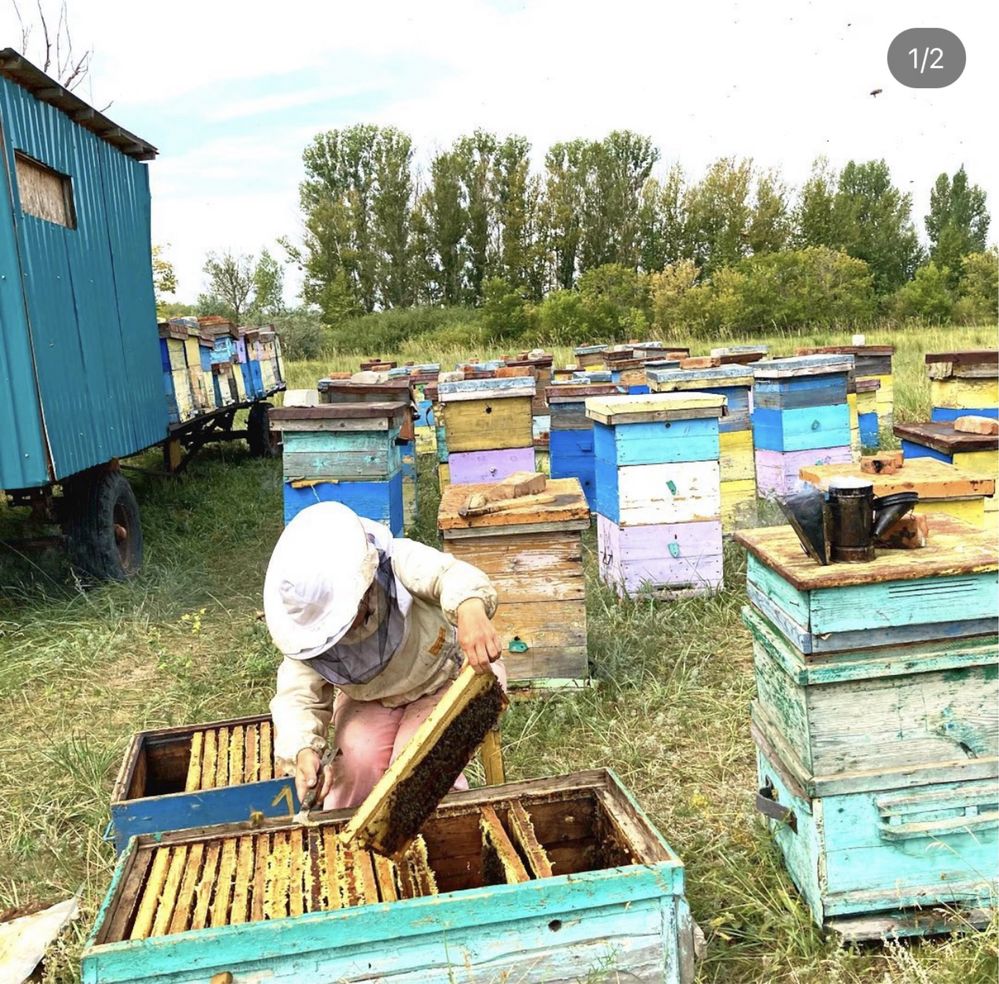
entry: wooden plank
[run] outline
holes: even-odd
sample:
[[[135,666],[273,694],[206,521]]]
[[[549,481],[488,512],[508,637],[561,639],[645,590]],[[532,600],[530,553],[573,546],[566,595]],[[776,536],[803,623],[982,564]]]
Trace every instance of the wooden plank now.
[[[203,736],[204,752],[202,760],[202,771],[200,789],[214,788],[217,769],[218,739],[217,729],[211,728],[204,731]]]
[[[268,874],[267,859],[270,855],[270,836],[267,832],[256,835],[253,839],[254,843],[255,858],[250,916],[250,922],[258,922],[264,919],[267,911],[266,902]]]
[[[230,904],[233,892],[237,860],[237,839],[232,837],[228,837],[223,840],[214,896],[209,914],[210,918],[210,925],[214,927],[227,925]]]
[[[462,518],[460,512],[471,496],[488,494],[492,486],[488,484],[451,485],[442,494],[438,515],[438,526],[440,530],[479,529],[512,526],[530,526],[543,523],[547,524],[589,521],[589,509],[577,479],[548,479],[544,495],[554,496],[554,501],[506,509],[502,512]]]
[[[813,355],[790,358],[759,361],[753,364],[754,378],[767,379],[775,379],[851,372],[854,368],[854,360],[850,355]]]
[[[246,725],[244,735],[244,781],[249,783],[258,781],[260,768],[258,743],[259,725]]]
[[[380,900],[384,902],[392,902],[399,899],[396,866],[393,861],[380,855],[372,853]]]
[[[470,666],[466,666],[356,812],[340,836],[344,844],[393,856],[410,844],[424,822],[447,792],[486,733],[495,726],[508,701],[493,673],[476,673]]]
[[[150,935],[163,888],[165,884],[170,865],[171,849],[166,847],[156,849],[149,875],[144,887],[142,896],[134,922],[129,935],[130,940],[146,939]]]
[[[199,790],[201,782],[203,747],[204,736],[202,731],[195,731],[191,737],[191,746],[190,759],[187,776],[185,783],[185,791],[190,792]]]
[[[264,721],[260,723],[259,742],[259,780],[263,781],[275,778],[274,773],[272,738],[272,726],[270,721]]]
[[[239,838],[235,877],[229,924],[237,924],[245,922],[251,917],[249,898],[250,890],[254,874],[254,837],[245,835]]]
[[[216,788],[226,788],[229,784],[229,762],[230,748],[229,744],[230,730],[227,726],[218,729],[217,738],[216,769],[215,780],[213,784]]]
[[[217,872],[221,847],[218,841],[208,842],[205,851],[205,858],[200,880],[197,885],[195,904],[191,919],[190,930],[203,929],[207,924],[209,909]]]
[[[986,451],[994,451],[999,448],[999,436],[969,434],[954,430],[953,422],[904,423],[894,424],[893,431],[896,437],[930,448],[943,454],[950,455],[961,452]]]
[[[487,884],[505,883],[510,884],[522,883],[530,880],[530,876],[500,820],[493,806],[482,806],[480,810],[479,826],[482,837],[484,876]]]
[[[514,839],[524,853],[534,878],[544,878],[553,876],[552,864],[545,849],[538,839],[532,820],[520,800],[511,800],[507,806],[507,814],[509,827]]]
[[[169,871],[161,894],[150,934],[152,936],[158,936],[165,935],[169,931],[187,861],[188,849],[185,844],[172,849]]]
[[[108,909],[102,925],[97,929],[96,942],[100,944],[127,939],[131,926],[140,903],[147,878],[156,849],[146,848],[132,851],[126,872],[112,881],[112,891],[116,879],[118,888]]]
[[[346,903],[346,887],[344,880],[341,849],[336,831],[331,827],[323,827],[322,832],[326,874],[326,890],[329,909],[338,909],[344,907]]]
[[[273,430],[280,430],[285,421],[364,420],[386,419],[391,420],[403,417],[408,409],[408,404],[401,401],[388,402],[326,403],[318,406],[272,408],[267,417]]]
[[[946,515],[929,515],[930,540],[928,546],[920,551],[883,551],[870,563],[820,566],[805,555],[797,537],[789,526],[739,531],[735,539],[766,566],[776,571],[787,581],[800,591],[868,584],[887,581],[921,579],[999,570],[999,553],[991,533],[976,529]]]
[[[289,835],[289,846],[290,858],[288,895],[290,916],[302,915],[306,911],[305,892],[305,846],[302,828],[292,829]]]
[[[802,468],[799,473],[802,480],[815,486],[823,491],[827,491],[830,479],[841,476],[849,476],[871,480],[876,497],[910,491],[918,492],[920,500],[974,496],[989,496],[995,493],[995,479],[964,472],[954,466],[929,457],[906,460],[900,470],[891,474],[871,474],[863,471],[861,464],[817,465]]]
[[[193,911],[195,892],[201,872],[202,863],[204,855],[205,845],[199,841],[190,845],[182,881],[179,889],[170,924],[167,932],[172,934],[187,931],[191,922]]]

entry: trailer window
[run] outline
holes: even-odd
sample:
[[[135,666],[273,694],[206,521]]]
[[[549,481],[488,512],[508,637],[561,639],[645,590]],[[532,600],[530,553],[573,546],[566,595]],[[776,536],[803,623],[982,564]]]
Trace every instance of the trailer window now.
[[[15,151],[16,176],[22,212],[68,228],[76,228],[76,221],[71,178],[52,169],[19,151]]]

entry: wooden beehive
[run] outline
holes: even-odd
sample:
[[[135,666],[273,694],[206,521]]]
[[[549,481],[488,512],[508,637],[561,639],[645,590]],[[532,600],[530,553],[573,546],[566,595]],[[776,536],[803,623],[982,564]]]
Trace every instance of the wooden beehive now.
[[[874,399],[878,421],[878,428],[890,429],[893,425],[894,405],[893,374],[893,357],[895,350],[894,345],[845,345],[797,348],[796,355],[848,355],[854,357],[854,372],[857,382],[877,382],[876,393]],[[877,448],[877,442],[865,446]]]
[[[577,364],[581,369],[598,368],[602,368],[606,365],[605,354],[608,348],[608,345],[588,345],[574,348],[574,355]]]
[[[833,354],[761,361],[753,364],[752,429],[758,495],[788,495],[800,487],[799,471],[804,466],[829,463],[837,464],[852,461],[850,408],[847,400],[854,356]]]
[[[282,434],[282,453],[284,484],[284,517],[286,524],[305,507],[320,501],[338,501],[348,506],[359,515],[388,525],[394,535],[401,535],[404,527],[402,448],[406,445],[401,433],[409,414],[407,403],[362,403],[332,403],[315,406],[289,406],[273,409],[269,416],[271,429]]]
[[[648,375],[651,392],[675,392],[694,391],[716,393],[726,398],[725,416],[719,420],[720,473],[721,477],[721,514],[723,531],[728,532],[754,524],[757,512],[754,452],[750,419],[753,381],[752,369],[739,363],[701,369],[649,370]]]
[[[996,626],[999,555],[992,537],[946,515],[930,516],[928,545],[919,551],[880,551],[872,563],[820,566],[805,555],[789,527],[742,532],[736,537],[748,549],[747,591],[751,605],[743,614],[753,636],[757,697],[752,710],[752,732],[757,746],[760,787],[757,804],[768,817],[789,871],[819,925],[829,925],[856,939],[940,931],[947,923],[930,911],[936,906],[960,904],[966,921],[994,896],[997,869],[999,692]]]
[[[831,478],[839,476],[861,477],[872,482],[875,497],[902,492],[918,492],[919,500],[914,509],[915,513],[945,514],[967,522],[978,529],[984,527],[986,518],[985,503],[987,497],[994,502],[995,478],[963,470],[930,457],[906,458],[901,470],[889,475],[863,474],[860,464],[826,465],[801,468],[800,475],[802,480],[826,492]]]
[[[269,714],[208,723],[139,732],[131,739],[112,792],[110,809],[116,850],[122,852],[131,836],[248,820],[254,812],[269,817],[292,816],[297,806],[293,780],[277,774],[273,752],[272,722]]]
[[[748,365],[767,358],[770,348],[764,344],[758,345],[741,345],[711,348],[710,356],[722,366],[736,364]]]
[[[240,825],[136,839],[120,860],[82,961],[84,982],[170,980],[171,984],[202,984],[215,975],[231,974],[234,980],[266,979],[277,984],[326,984],[333,979],[371,982],[388,978],[445,984],[459,971],[463,979],[532,982],[584,979],[590,972],[626,972],[629,979],[650,984],[693,984],[695,930],[683,892],[683,866],[610,771],[596,771],[451,794],[423,829],[422,837],[406,855],[391,862],[361,851],[345,850],[336,835],[349,815],[346,810],[325,814],[307,827],[269,820],[255,831]]]
[[[925,360],[931,385],[931,422],[947,422],[968,414],[999,418],[999,351],[992,350],[926,353]]]
[[[494,622],[501,641],[510,682],[514,685],[540,687],[574,685],[588,680],[585,588],[582,555],[581,531],[589,527],[590,517],[586,501],[577,479],[550,479],[544,494],[555,500],[540,504],[532,502],[484,515],[466,518],[458,514],[471,495],[487,490],[487,485],[451,485],[443,491],[438,518],[445,551],[480,568],[489,576],[499,595],[500,603]]]
[[[718,422],[724,411],[725,397],[711,393],[683,392],[587,398],[585,415],[593,421],[596,487],[597,537],[601,579],[623,595],[647,592],[666,599],[714,590],[722,586],[723,574]]]

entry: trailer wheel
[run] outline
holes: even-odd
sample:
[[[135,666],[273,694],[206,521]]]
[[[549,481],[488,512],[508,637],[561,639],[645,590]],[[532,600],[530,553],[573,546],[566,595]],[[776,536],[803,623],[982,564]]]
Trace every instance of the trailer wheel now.
[[[64,487],[64,509],[63,530],[67,537],[71,564],[81,573],[99,580],[125,580],[140,571],[143,557],[143,540],[138,502],[127,479],[118,470],[107,470],[81,476]]]
[[[277,434],[272,432],[269,425],[269,414],[272,404],[264,402],[256,402],[250,407],[247,428],[247,438],[251,455],[254,457],[273,458],[278,456],[280,452],[280,443]]]

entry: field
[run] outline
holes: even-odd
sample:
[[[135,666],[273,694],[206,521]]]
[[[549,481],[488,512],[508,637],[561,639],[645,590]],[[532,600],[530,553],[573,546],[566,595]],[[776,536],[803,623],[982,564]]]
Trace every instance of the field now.
[[[81,893],[83,916],[49,961],[45,981],[76,980],[80,948],[109,880],[114,854],[102,839],[111,784],[130,734],[141,729],[259,712],[267,708],[278,658],[261,619],[261,590],[267,559],[281,528],[279,465],[251,460],[240,445],[208,450],[179,481],[131,472],[143,512],[147,567],[134,583],[80,591],[58,553],[0,557],[0,910]],[[810,922],[752,810],[755,772],[747,715],[753,688],[748,637],[739,620],[745,567],[736,547],[726,556],[726,591],[714,597],[674,604],[620,603],[596,582],[592,533],[588,539],[590,656],[600,687],[581,696],[515,704],[505,721],[504,744],[508,775],[520,778],[612,765],[686,864],[689,899],[709,944],[698,980],[723,984],[983,984],[997,979],[996,931],[910,945],[845,949],[823,938]],[[921,355],[925,350],[995,346],[995,329],[952,329],[918,333],[869,333],[868,341],[896,344],[896,416],[915,419],[929,412]],[[436,485],[428,461],[422,471],[419,538],[435,544]],[[357,356],[289,367],[292,386],[311,386],[326,370],[355,367]],[[795,344],[849,341],[841,336],[769,339],[773,353],[790,354]],[[403,357],[451,364],[468,352],[413,352]],[[23,534],[18,518],[0,512],[0,538]],[[627,974],[594,974],[592,980],[628,980]],[[135,464],[154,469],[158,457],[150,454]]]

